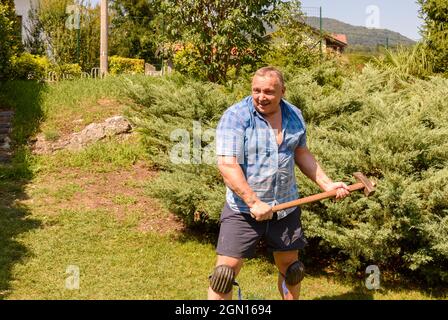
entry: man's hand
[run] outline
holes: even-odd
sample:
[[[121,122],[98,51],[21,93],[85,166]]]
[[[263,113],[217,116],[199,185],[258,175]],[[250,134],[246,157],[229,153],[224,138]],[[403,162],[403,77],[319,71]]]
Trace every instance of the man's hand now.
[[[272,219],[273,214],[272,209],[272,207],[266,203],[259,200],[252,205],[250,207],[251,216],[257,221],[261,221],[268,220]]]
[[[336,199],[342,199],[349,195],[350,193],[348,186],[345,183],[341,182],[328,182],[330,183],[323,184],[322,187],[324,191],[329,191],[337,189],[336,190]]]

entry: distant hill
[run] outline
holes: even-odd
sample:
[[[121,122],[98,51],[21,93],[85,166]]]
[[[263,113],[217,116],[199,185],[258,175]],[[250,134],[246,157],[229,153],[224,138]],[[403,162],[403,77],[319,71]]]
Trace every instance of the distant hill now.
[[[324,30],[330,33],[346,34],[348,39],[349,48],[354,48],[355,47],[362,48],[362,47],[374,49],[379,45],[386,45],[387,39],[388,37],[390,46],[394,46],[399,44],[404,45],[412,45],[416,42],[396,32],[386,29],[371,29],[361,26],[355,26],[330,18],[323,18],[322,24]],[[319,17],[306,17],[306,22],[313,27],[319,29]]]

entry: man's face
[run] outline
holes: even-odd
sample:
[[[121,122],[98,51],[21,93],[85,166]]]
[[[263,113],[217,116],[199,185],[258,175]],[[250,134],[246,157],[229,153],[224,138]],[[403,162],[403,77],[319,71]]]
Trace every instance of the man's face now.
[[[257,111],[264,115],[269,115],[273,114],[279,110],[280,106],[280,102],[284,94],[285,90],[281,85],[277,77],[272,75],[268,74],[264,76],[254,76],[252,83],[252,95],[255,107]]]

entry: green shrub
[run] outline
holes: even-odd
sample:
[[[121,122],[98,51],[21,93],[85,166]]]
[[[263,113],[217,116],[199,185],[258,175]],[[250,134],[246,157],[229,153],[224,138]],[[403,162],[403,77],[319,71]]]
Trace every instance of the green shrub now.
[[[74,64],[68,63],[66,64],[54,64],[49,67],[47,75],[47,79],[51,81],[70,80],[81,78],[82,74],[82,70],[80,65],[78,64]]]
[[[448,6],[446,0],[417,0],[421,7],[419,14],[423,21],[423,24],[421,30],[425,42],[424,45],[424,50],[427,57],[431,62],[434,72],[448,72]]]
[[[349,61],[349,65],[361,71],[365,66],[368,63],[374,60],[375,56],[373,53],[361,52],[350,52],[352,53],[347,53],[346,55]]]
[[[27,80],[43,80],[46,76],[48,69],[49,71],[50,64],[49,60],[45,57],[29,54],[31,53],[24,53],[17,57],[11,58],[13,74],[13,78],[18,79]]]
[[[9,78],[10,68],[10,60],[13,55],[17,53],[20,46],[20,41],[18,35],[18,31],[19,27],[17,21],[15,17],[14,6],[14,2],[10,1],[7,2],[3,1],[0,4],[0,81]]]
[[[170,139],[172,133],[179,129],[187,132],[192,146],[194,138],[194,121],[200,125],[201,135],[214,128],[219,120],[222,113],[233,100],[232,95],[226,93],[220,86],[213,84],[193,81],[179,75],[175,75],[167,78],[159,78],[147,77],[125,83],[126,92],[138,105],[130,118],[142,134],[142,138],[149,157],[154,167],[162,171],[161,175],[149,187],[151,194],[159,198],[174,212],[184,219],[186,223],[191,225],[204,224],[213,228],[217,224],[220,210],[224,202],[225,189],[218,171],[214,164],[190,165],[181,165],[173,163],[170,158],[170,152],[179,141]],[[202,147],[212,146],[212,141],[202,143]],[[194,154],[191,147],[189,157],[193,159]]]
[[[109,59],[109,68],[110,74],[114,75],[121,74],[133,74],[144,73],[145,67],[144,65],[145,63],[143,59],[135,59],[127,58],[116,56],[111,56]]]
[[[204,80],[207,78],[206,71],[201,62],[199,52],[191,44],[187,44],[181,49],[177,51],[174,55],[173,59],[174,69],[182,74],[198,79]]]
[[[448,80],[436,77],[427,82],[413,78],[404,83],[394,72],[378,70],[368,65],[361,75],[345,80],[340,89],[334,89],[329,92],[312,81],[312,77],[294,79],[290,85],[289,99],[301,107],[308,122],[308,136],[310,148],[333,178],[353,182],[352,172],[359,171],[379,181],[376,196],[367,199],[358,193],[343,201],[336,203],[328,201],[305,208],[303,218],[308,237],[319,239],[321,246],[327,249],[335,248],[344,258],[342,268],[347,271],[359,270],[369,264],[376,264],[384,269],[391,268],[406,273],[412,271],[425,277],[428,282],[447,281],[447,234],[448,193],[447,182],[448,150],[447,103],[444,98],[448,91]],[[307,195],[318,192],[315,186],[302,176],[298,176],[302,194]]]
[[[424,44],[418,42],[413,48],[399,47],[394,50],[386,50],[385,54],[373,60],[373,63],[378,67],[393,72],[402,79],[406,80],[410,77],[417,77],[425,79],[432,75],[435,67],[433,62]]]
[[[329,62],[323,64],[318,67],[314,73],[314,79],[318,85],[323,86],[328,85],[338,89],[340,89],[342,85],[343,81],[343,75],[341,69],[333,62],[329,61]]]

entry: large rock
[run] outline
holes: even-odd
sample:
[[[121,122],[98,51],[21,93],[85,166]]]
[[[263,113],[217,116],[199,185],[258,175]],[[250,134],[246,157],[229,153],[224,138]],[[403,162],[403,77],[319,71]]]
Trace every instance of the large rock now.
[[[130,132],[132,128],[129,122],[122,116],[116,116],[111,118],[106,119],[104,122],[99,124],[93,123],[84,128],[80,133],[74,133],[67,146],[68,149],[73,150],[78,150],[92,143],[96,142],[105,138],[105,137],[123,134]]]
[[[71,134],[69,137],[59,139],[58,141],[51,143],[45,140],[42,134],[38,135],[34,145],[34,153],[41,154],[46,154],[61,149],[80,150],[88,145],[101,140],[107,137],[128,134],[132,129],[131,124],[122,116],[115,116],[105,120],[103,123],[93,123],[88,125],[80,132]]]

